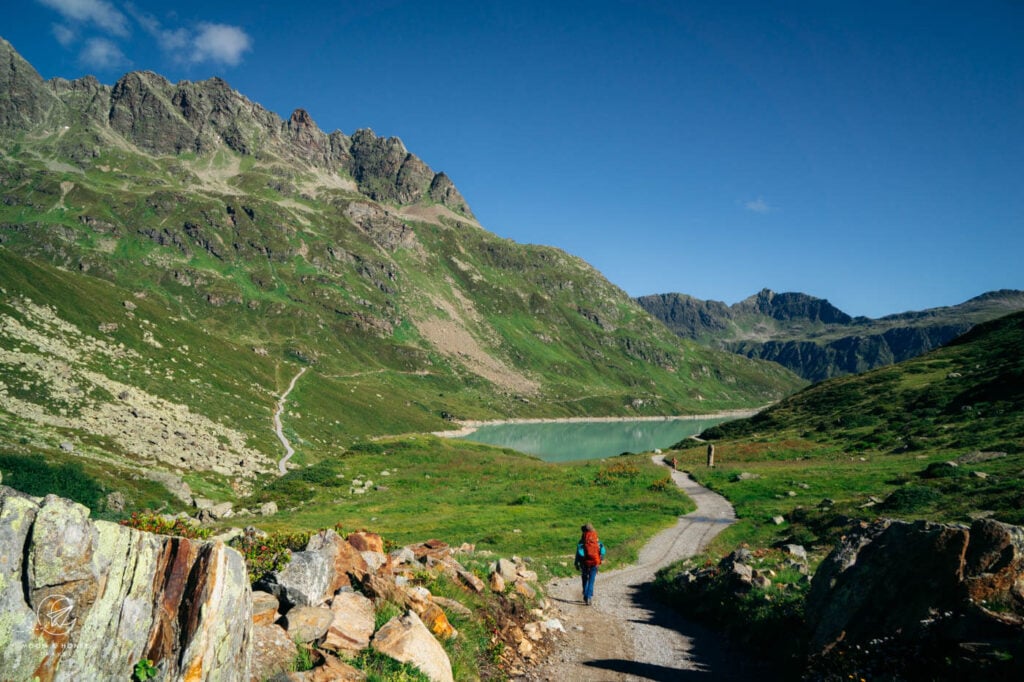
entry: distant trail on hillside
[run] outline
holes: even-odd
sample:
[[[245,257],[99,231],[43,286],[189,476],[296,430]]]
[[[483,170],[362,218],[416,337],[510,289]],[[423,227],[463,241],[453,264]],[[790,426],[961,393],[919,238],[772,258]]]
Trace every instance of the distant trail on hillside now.
[[[273,418],[274,427],[277,437],[284,447],[286,452],[284,456],[279,462],[278,468],[281,476],[287,473],[286,465],[288,461],[294,454],[294,450],[283,432],[281,416],[284,410],[286,398],[294,388],[297,381],[306,371],[308,367],[303,367],[292,379],[287,389],[280,397]]]
[[[736,680],[771,679],[772,675],[734,649],[714,633],[682,618],[668,606],[655,600],[649,588],[657,570],[674,562],[697,554],[719,533],[735,521],[734,510],[725,498],[699,485],[684,472],[671,471],[672,480],[698,504],[695,511],[679,518],[676,525],[656,535],[640,550],[638,563],[597,575],[593,607],[582,605],[580,577],[554,579],[548,585],[549,598],[558,604],[567,633],[547,660],[524,677],[529,681],[588,680],[608,682],[714,679]],[[570,548],[575,546],[576,537],[565,539]],[[661,457],[655,455],[654,462],[663,464]]]

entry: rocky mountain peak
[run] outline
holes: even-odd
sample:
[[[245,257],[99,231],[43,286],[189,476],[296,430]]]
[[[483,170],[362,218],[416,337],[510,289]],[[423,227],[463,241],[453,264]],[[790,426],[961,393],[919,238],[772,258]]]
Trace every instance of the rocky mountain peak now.
[[[125,74],[109,89],[91,76],[76,80],[56,79],[46,82],[10,43],[0,38],[0,135],[15,136],[33,130],[49,133],[55,125],[64,126],[79,122],[89,126],[94,140],[108,138],[110,130],[147,154],[172,156],[184,153],[208,154],[225,147],[244,156],[261,155],[305,168],[312,167],[353,177],[360,191],[375,200],[406,205],[425,200],[437,202],[459,214],[473,218],[467,204],[448,176],[435,173],[396,137],[379,138],[369,129],[359,130],[350,138],[338,131],[326,135],[305,109],[297,108],[286,121],[243,96],[221,78],[173,83],[153,71],[136,71]],[[63,149],[68,158],[81,161],[91,155],[80,150]]]

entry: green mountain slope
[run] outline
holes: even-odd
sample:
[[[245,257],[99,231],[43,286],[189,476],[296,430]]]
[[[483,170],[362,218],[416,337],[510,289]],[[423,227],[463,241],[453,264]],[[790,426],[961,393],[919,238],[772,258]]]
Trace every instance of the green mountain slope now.
[[[947,450],[954,452],[972,448],[1024,453],[1024,354],[1024,313],[1017,313],[977,326],[943,348],[915,359],[855,376],[838,378],[812,386],[747,420],[722,425],[714,430],[716,436],[735,437],[772,433],[797,433],[813,441],[837,443],[850,450],[868,449],[893,452]]]
[[[676,414],[761,405],[794,391],[803,382],[782,368],[679,340],[582,260],[553,248],[518,245],[481,228],[452,182],[408,152],[399,140],[379,138],[369,131],[323,133],[301,109],[284,121],[216,80],[174,84],[151,72],[127,74],[111,88],[92,79],[44,81],[6,42],[0,42],[0,90],[11,95],[0,102],[0,317],[1,447],[63,458],[62,442],[87,458],[116,456],[123,466],[180,471],[195,489],[245,488],[283,453],[271,426],[275,402],[301,367],[309,367],[288,399],[284,432],[297,447],[296,464],[313,462],[373,435],[445,429],[450,419],[522,416]]]
[[[637,298],[638,303],[680,336],[746,356],[778,362],[811,382],[856,373],[912,358],[934,349],[964,333],[974,325],[1024,308],[1024,291],[1009,290],[989,292],[957,305],[891,315],[876,319],[849,316],[825,300],[799,293],[776,293],[766,289],[732,306],[716,301],[704,301],[682,294],[662,294]]]

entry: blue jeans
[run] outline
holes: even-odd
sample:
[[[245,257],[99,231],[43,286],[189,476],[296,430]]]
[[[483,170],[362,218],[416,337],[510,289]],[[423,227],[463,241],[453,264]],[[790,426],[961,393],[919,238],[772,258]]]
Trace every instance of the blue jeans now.
[[[592,600],[595,581],[598,570],[598,566],[589,567],[585,565],[581,567],[581,576],[584,600],[587,601]]]

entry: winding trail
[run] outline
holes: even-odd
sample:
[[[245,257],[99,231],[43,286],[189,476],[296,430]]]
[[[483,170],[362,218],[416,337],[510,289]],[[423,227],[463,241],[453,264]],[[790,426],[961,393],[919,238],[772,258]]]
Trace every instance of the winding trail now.
[[[287,389],[279,398],[273,418],[274,427],[277,437],[284,447],[286,453],[278,463],[278,468],[281,476],[287,473],[286,465],[288,461],[294,454],[294,449],[284,434],[281,417],[285,406],[286,398],[294,388],[297,381],[306,371],[308,367],[303,367],[292,379]]]
[[[536,681],[586,681],[615,682],[641,680],[748,679],[770,679],[772,675],[751,662],[712,632],[682,618],[668,606],[659,603],[651,596],[649,585],[658,569],[698,553],[720,532],[735,521],[734,510],[725,498],[699,485],[683,472],[671,471],[672,478],[697,504],[697,510],[680,518],[675,526],[658,533],[641,550],[636,564],[597,575],[594,605],[584,606],[579,577],[553,579],[548,585],[548,597],[558,606],[567,632],[547,660],[521,679]],[[653,461],[663,464],[659,455]]]

